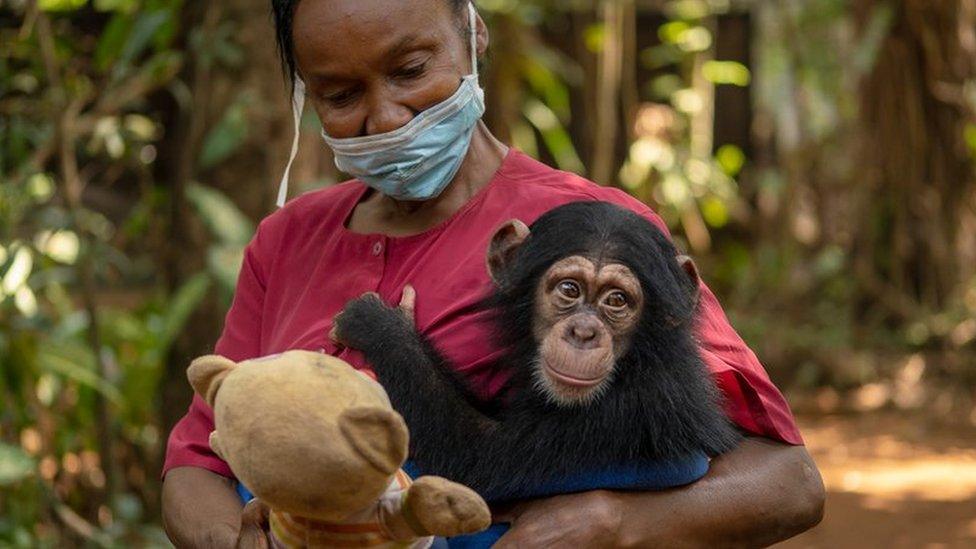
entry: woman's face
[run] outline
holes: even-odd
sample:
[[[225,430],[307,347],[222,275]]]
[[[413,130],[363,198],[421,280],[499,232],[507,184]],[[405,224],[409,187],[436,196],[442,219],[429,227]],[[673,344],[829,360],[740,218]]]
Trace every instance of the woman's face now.
[[[300,74],[306,84],[308,99],[315,109],[327,134],[338,139],[390,132],[404,125],[420,112],[446,99],[456,91],[463,76],[471,71],[467,44],[462,33],[468,21],[468,11],[456,15],[447,0],[302,0],[296,8],[293,26],[294,53]]]

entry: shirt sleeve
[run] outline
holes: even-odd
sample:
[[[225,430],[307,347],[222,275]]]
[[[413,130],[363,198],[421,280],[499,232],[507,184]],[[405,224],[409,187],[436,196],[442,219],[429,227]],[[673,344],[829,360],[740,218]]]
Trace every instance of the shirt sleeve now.
[[[771,381],[763,366],[730,324],[717,299],[705,283],[700,282],[699,311],[696,327],[702,358],[715,380],[724,398],[725,410],[729,418],[747,433],[770,438],[794,445],[802,445],[803,441],[788,404],[782,394]],[[611,195],[597,197],[602,200],[609,200],[634,211],[648,219],[670,237],[669,232],[663,220],[645,205],[625,193],[603,188]]]
[[[258,233],[246,248],[232,304],[225,318],[224,329],[215,347],[215,353],[236,361],[260,356],[261,322],[265,291],[265,285],[258,254],[260,233],[260,228]],[[213,410],[199,395],[194,395],[187,414],[173,427],[168,440],[162,475],[175,467],[190,466],[201,467],[227,477],[234,477],[228,465],[212,451],[209,445],[209,437],[214,428]]]
[[[700,285],[700,306],[697,330],[702,358],[714,377],[725,398],[725,407],[727,415],[746,432],[779,440],[794,445],[802,445],[803,441],[787,402],[779,390],[774,386],[758,359],[731,326],[715,296],[702,281]]]

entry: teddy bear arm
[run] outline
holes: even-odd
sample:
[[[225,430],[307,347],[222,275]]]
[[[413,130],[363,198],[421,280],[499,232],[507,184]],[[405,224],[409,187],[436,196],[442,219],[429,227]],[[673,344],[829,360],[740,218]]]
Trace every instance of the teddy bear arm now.
[[[482,498],[472,490],[460,484],[435,476],[422,476],[414,481],[400,500],[399,519],[408,524],[419,535],[432,535],[448,537],[478,532],[490,526],[491,516],[488,506]]]

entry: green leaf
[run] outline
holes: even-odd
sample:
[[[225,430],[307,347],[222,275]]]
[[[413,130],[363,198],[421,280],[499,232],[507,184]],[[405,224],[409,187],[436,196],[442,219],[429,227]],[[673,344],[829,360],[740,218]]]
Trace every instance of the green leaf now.
[[[678,48],[671,44],[665,43],[664,43],[644,49],[641,53],[640,58],[641,63],[645,68],[652,69],[658,69],[670,65],[680,63],[683,59],[684,55]],[[674,78],[681,79],[676,75],[672,75]]]
[[[726,205],[720,199],[713,197],[706,197],[701,204],[701,210],[702,216],[711,227],[720,228],[726,225],[729,217]]]
[[[533,89],[543,100],[557,115],[561,121],[568,122],[571,115],[570,93],[568,88],[556,73],[533,57],[525,58],[522,72],[525,78]]]
[[[737,146],[730,144],[725,144],[718,148],[715,155],[717,161],[723,172],[731,177],[735,176],[741,171],[746,161],[745,153]]]
[[[584,43],[589,51],[596,53],[602,52],[605,43],[606,35],[606,24],[599,22],[587,26],[583,33],[583,37]]]
[[[658,35],[662,42],[669,44],[677,44],[680,40],[682,34],[691,28],[691,25],[683,21],[671,21],[660,26],[658,30]]]
[[[709,60],[704,63],[702,67],[702,75],[708,80],[716,84],[727,84],[744,87],[749,85],[751,78],[751,74],[748,68],[744,65],[735,61],[725,61]]]
[[[973,156],[976,157],[976,124],[967,123],[963,131],[964,139],[970,149]]]
[[[534,158],[538,158],[538,144],[536,136],[532,126],[526,122],[518,119],[511,128],[512,142],[517,148]]]
[[[95,9],[99,11],[110,11],[131,12],[137,5],[138,0],[94,0]]]
[[[146,13],[140,15],[136,20],[129,35],[129,39],[125,44],[120,56],[120,61],[126,63],[130,63],[143,52],[152,40],[156,32],[161,26],[167,22],[171,15],[167,10],[157,10]]]
[[[219,246],[214,246],[208,251],[207,260],[209,269],[216,279],[221,289],[225,295],[232,295],[235,289],[240,269],[243,259],[243,247],[231,245],[223,245]]]
[[[39,348],[37,359],[41,369],[60,374],[79,383],[99,392],[114,404],[119,406],[122,402],[122,397],[117,388],[98,374],[95,358],[89,348],[64,342],[61,342],[57,345],[46,345]]]
[[[174,339],[184,328],[188,319],[206,295],[210,287],[211,282],[209,276],[205,273],[199,273],[185,282],[170,299],[169,308],[164,312],[163,329],[159,349],[161,356],[165,354]]]
[[[153,55],[141,68],[139,72],[148,76],[148,80],[156,86],[161,86],[172,82],[182,66],[183,57],[181,53],[174,51],[163,51]]]
[[[199,158],[199,165],[204,169],[212,168],[232,155],[244,142],[248,133],[248,126],[246,118],[245,99],[243,95],[226,109],[220,121],[210,131],[206,137]]]
[[[674,17],[681,19],[687,19],[691,20],[705,18],[713,11],[705,0],[678,0],[667,3],[666,7],[666,11]]]
[[[222,243],[243,246],[249,242],[255,231],[253,223],[223,194],[215,189],[194,183],[187,187],[186,194],[188,201],[193,205],[211,233]]]
[[[32,457],[30,456],[19,447],[0,442],[0,486],[10,486],[19,482],[27,478],[33,474],[35,469],[35,463]]]
[[[38,8],[44,11],[49,11],[53,12],[62,11],[72,11],[82,7],[87,4],[87,0],[38,0]]]
[[[131,19],[128,15],[121,13],[117,13],[111,19],[102,32],[97,44],[94,56],[95,64],[99,71],[104,72],[108,69],[118,56],[123,48],[127,37],[132,26]]]
[[[576,173],[582,173],[585,169],[583,163],[580,159],[568,133],[552,110],[541,102],[534,98],[527,101],[523,109],[523,113],[528,121],[540,132],[547,147],[554,157],[559,168]]]
[[[666,101],[676,93],[683,88],[685,84],[679,76],[672,74],[665,74],[656,77],[648,83],[648,90],[651,95],[661,101]]]
[[[867,74],[873,67],[878,54],[885,39],[890,33],[894,20],[895,13],[892,7],[886,3],[881,3],[874,8],[860,42],[856,47],[853,56],[853,65],[857,74]]]

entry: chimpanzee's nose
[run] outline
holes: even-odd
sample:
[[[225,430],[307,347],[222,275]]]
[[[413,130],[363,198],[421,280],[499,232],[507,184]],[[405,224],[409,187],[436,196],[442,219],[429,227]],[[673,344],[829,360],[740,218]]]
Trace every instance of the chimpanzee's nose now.
[[[590,326],[581,325],[577,325],[572,327],[572,332],[574,337],[579,340],[583,342],[588,341],[592,339],[596,336],[596,331],[594,327]]]
[[[567,327],[564,338],[567,342],[580,349],[588,349],[596,346],[599,342],[599,322],[594,319],[587,318],[574,321]]]

